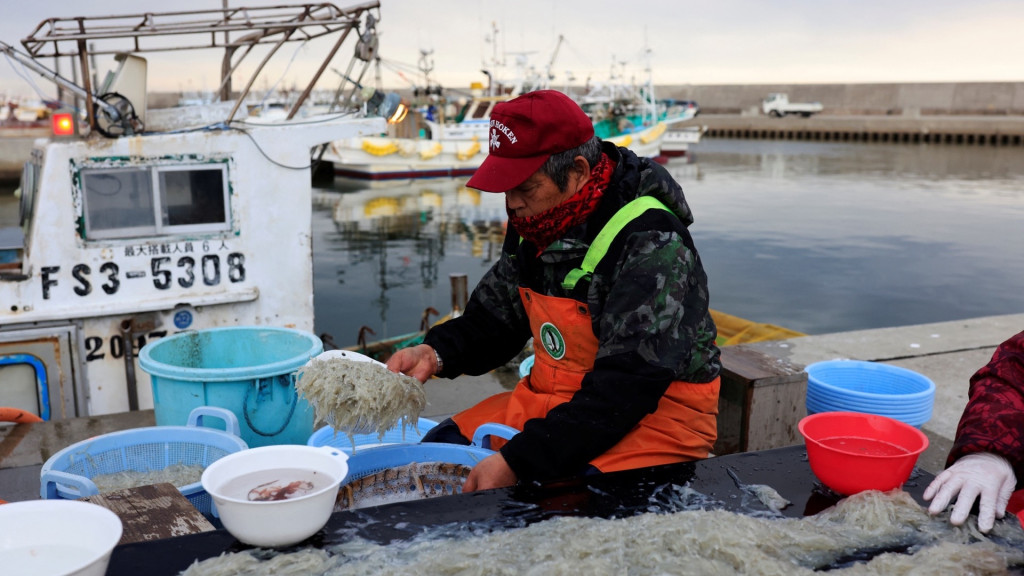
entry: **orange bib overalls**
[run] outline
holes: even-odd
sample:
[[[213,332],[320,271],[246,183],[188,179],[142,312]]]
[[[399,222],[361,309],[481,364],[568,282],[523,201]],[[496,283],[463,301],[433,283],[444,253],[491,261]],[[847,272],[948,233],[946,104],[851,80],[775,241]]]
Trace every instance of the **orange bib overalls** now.
[[[495,395],[456,415],[453,419],[465,437],[472,438],[477,427],[488,422],[497,422],[522,430],[526,420],[543,417],[554,407],[569,400],[580,387],[585,375],[592,370],[598,348],[598,340],[593,331],[588,305],[572,299],[543,295],[521,287],[519,291],[534,337],[535,361],[531,373],[519,381],[513,391]],[[659,402],[657,410],[646,416],[614,446],[589,463],[604,472],[706,458],[717,436],[716,420],[720,379],[707,383],[672,382]],[[601,232],[591,248],[597,246],[600,253],[585,257],[581,277],[591,272],[610,242],[606,230],[612,237],[630,220],[649,208],[666,208],[655,200],[643,196],[644,203],[624,207]],[[505,443],[502,439],[492,438],[491,448],[497,449]]]

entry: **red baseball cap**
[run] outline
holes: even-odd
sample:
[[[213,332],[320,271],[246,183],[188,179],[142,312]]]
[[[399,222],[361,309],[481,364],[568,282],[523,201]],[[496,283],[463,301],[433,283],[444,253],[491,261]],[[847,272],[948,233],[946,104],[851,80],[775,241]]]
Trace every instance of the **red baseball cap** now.
[[[555,89],[530,92],[494,106],[490,116],[488,156],[467,183],[467,186],[489,192],[506,192],[521,184],[540,168],[551,155],[575,148],[589,141],[594,135],[593,123],[575,101]]]

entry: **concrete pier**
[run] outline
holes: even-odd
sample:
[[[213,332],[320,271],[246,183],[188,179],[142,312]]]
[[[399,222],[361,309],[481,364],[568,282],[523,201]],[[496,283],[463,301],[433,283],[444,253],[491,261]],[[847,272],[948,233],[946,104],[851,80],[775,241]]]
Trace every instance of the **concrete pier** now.
[[[658,97],[697,101],[703,112],[688,125],[707,125],[706,138],[738,138],[931,144],[971,144],[1001,146],[1024,146],[1024,82],[937,82],[933,83],[879,83],[699,85],[660,85],[655,88]],[[821,113],[809,118],[794,117],[772,118],[762,113],[761,102],[769,93],[787,93],[791,102],[820,102],[824,108]]]
[[[990,146],[1009,147],[1024,147],[1024,116],[862,116],[830,115],[825,113],[808,118],[796,117],[774,118],[762,115],[718,114],[703,114],[677,127],[706,126],[705,138],[725,138],[797,140],[824,142],[847,142]]]
[[[657,85],[655,89],[656,97],[697,101],[706,114],[760,114],[761,102],[769,93],[786,93],[791,102],[820,102],[827,115],[917,116],[995,116],[1008,117],[1024,115],[1024,82],[909,82],[905,83],[845,83],[809,84]]]
[[[850,359],[880,362],[913,370],[930,378],[937,385],[932,419],[920,427],[930,439],[930,446],[919,460],[918,466],[933,473],[942,471],[963,410],[966,405],[969,379],[977,370],[989,362],[996,347],[1005,340],[1024,329],[1024,313],[1014,315],[987,317],[958,321],[810,336],[781,341],[746,344],[741,346],[801,365],[806,365],[819,361],[838,359]]]
[[[921,427],[930,440],[929,448],[918,461],[918,466],[932,473],[942,471],[961,415],[966,404],[969,378],[990,360],[996,346],[1024,329],[1024,313],[1012,315],[988,317],[957,321],[870,330],[854,331],[740,345],[733,348],[761,353],[785,363],[801,367],[819,361],[838,359],[850,359],[881,362],[913,370],[930,378],[937,385],[932,419]],[[453,380],[433,379],[427,383],[428,406],[422,417],[440,420],[492,394],[509,389],[516,377],[508,372],[497,371],[478,377],[463,376]],[[805,409],[802,402],[783,425],[792,427],[791,437],[803,442],[795,427]]]

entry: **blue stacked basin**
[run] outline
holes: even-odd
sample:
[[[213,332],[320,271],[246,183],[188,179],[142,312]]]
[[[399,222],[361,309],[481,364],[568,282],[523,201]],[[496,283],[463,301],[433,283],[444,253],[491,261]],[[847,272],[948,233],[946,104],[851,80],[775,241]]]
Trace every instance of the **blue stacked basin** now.
[[[936,385],[929,378],[911,370],[881,363],[852,360],[832,360],[810,364],[805,369],[808,375],[806,406],[808,414],[835,411],[849,411],[882,415],[919,427],[931,419]]]

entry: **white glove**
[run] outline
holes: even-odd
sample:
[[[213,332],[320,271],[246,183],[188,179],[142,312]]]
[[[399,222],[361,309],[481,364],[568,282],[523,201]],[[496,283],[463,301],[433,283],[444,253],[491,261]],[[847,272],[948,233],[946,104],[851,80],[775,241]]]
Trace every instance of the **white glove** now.
[[[973,453],[960,458],[952,466],[941,473],[932,481],[923,494],[924,500],[932,500],[928,510],[929,514],[934,515],[943,511],[955,495],[956,502],[950,518],[951,523],[958,526],[964,523],[972,508],[974,502],[980,495],[978,526],[981,531],[986,533],[993,528],[994,519],[1003,517],[1009,500],[1015,488],[1016,480],[1012,467],[1008,461],[1001,456],[990,453]]]

